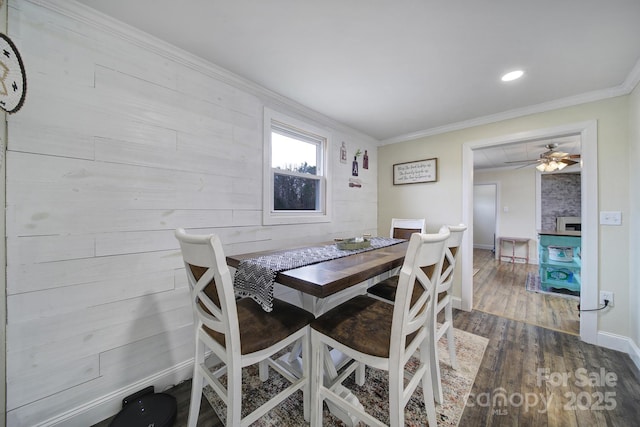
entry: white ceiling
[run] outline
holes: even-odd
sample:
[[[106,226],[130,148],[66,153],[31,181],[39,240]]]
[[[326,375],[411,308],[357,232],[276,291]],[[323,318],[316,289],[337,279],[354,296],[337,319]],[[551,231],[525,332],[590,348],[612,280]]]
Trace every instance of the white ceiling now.
[[[437,0],[323,0],[311,1],[289,0],[180,0],[80,0],[78,1],[185,50],[377,139],[388,143],[431,132],[528,110],[610,96],[635,83],[640,70],[640,1],[636,0]],[[523,79],[505,84],[500,81],[501,74],[517,68],[525,70]],[[544,143],[539,142],[528,152],[523,148],[508,158],[537,158]]]

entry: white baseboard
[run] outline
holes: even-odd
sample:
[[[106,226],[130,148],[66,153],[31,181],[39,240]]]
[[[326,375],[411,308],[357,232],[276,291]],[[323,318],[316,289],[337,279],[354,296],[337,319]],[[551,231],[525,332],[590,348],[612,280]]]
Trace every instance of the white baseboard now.
[[[632,339],[628,337],[606,332],[599,331],[597,335],[597,345],[607,348],[623,352],[628,354],[640,372],[640,349]]]
[[[619,351],[626,353],[629,353],[631,340],[627,337],[620,335],[602,331],[598,331],[597,338],[597,345],[603,347]]]
[[[193,358],[173,367],[155,374],[118,390],[112,392],[99,398],[55,416],[38,424],[33,427],[52,427],[56,426],[73,427],[85,427],[95,424],[116,414],[121,410],[123,398],[128,396],[149,386],[153,385],[156,392],[161,392],[175,385],[192,377],[193,371]]]
[[[636,366],[639,371],[640,371],[640,349],[632,339],[629,339],[629,351],[628,353],[630,357]]]
[[[474,249],[494,250],[494,246],[493,245],[475,244],[473,245]]]
[[[453,297],[451,298],[452,304],[452,308],[453,308],[465,311],[471,311],[469,310],[464,310],[462,307],[462,302],[460,297]]]

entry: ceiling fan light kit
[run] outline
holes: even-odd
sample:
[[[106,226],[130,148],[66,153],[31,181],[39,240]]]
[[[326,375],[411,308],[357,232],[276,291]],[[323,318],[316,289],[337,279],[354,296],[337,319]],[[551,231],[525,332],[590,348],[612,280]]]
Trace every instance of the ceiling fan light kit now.
[[[553,161],[546,161],[542,163],[541,163],[535,168],[541,172],[552,172],[556,170],[560,170],[564,169],[567,165],[568,164],[561,161],[559,162]]]
[[[548,150],[545,152],[540,154],[539,159],[531,160],[524,160],[505,163],[526,163],[521,167],[525,167],[530,165],[537,164],[536,169],[541,172],[552,172],[564,169],[565,167],[579,163],[576,159],[580,159],[580,154],[573,154],[557,151],[558,143],[550,143],[543,146]]]

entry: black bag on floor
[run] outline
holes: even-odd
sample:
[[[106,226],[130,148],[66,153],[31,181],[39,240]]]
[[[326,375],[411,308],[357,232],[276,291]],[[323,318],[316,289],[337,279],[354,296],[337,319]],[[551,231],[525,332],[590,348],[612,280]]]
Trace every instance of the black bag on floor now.
[[[175,397],[165,393],[154,393],[154,387],[150,386],[134,394],[123,399],[123,408],[115,417],[110,424],[110,427],[170,427],[174,425],[176,419],[177,407],[177,403]]]

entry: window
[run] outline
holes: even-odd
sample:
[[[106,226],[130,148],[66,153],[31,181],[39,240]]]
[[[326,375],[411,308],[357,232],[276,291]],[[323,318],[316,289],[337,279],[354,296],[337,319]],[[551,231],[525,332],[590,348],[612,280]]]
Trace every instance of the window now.
[[[330,221],[328,206],[327,151],[331,137],[328,132],[287,116],[265,108],[265,153],[264,224],[324,222]]]

